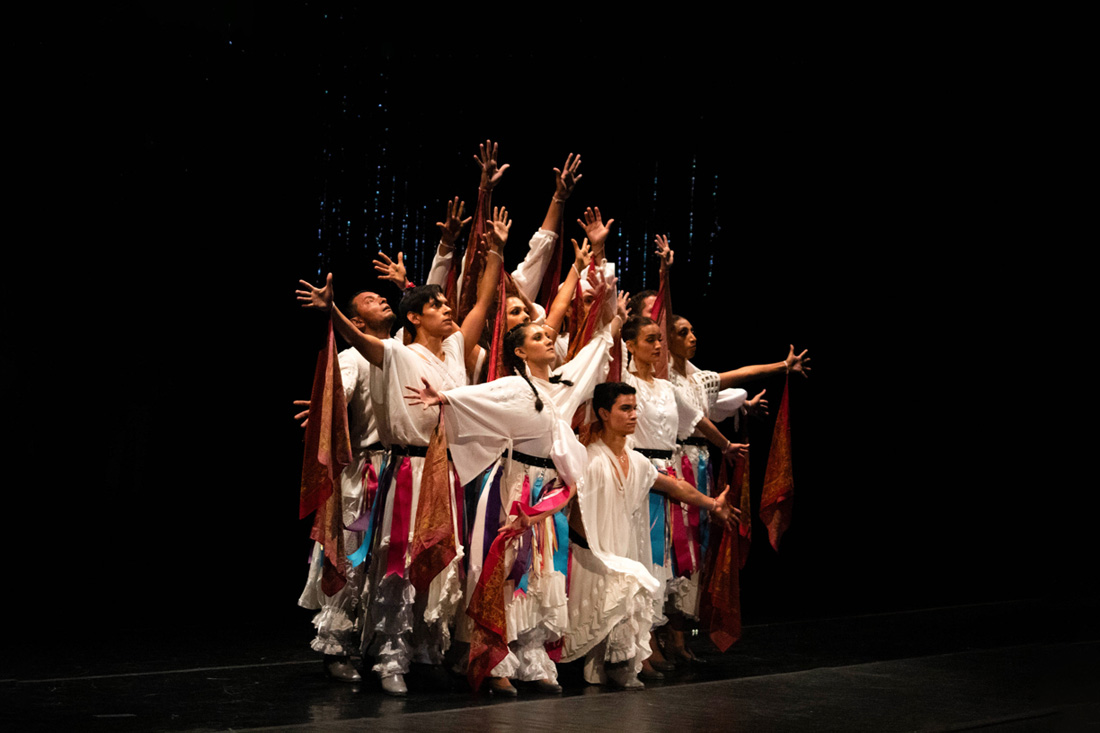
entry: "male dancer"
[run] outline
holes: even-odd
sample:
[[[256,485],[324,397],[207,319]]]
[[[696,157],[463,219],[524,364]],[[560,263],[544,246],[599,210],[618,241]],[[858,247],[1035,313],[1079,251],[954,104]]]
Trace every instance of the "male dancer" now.
[[[331,598],[322,592],[323,546],[319,541],[314,548],[308,580],[297,604],[303,607],[320,610],[313,619],[317,634],[310,647],[324,654],[325,667],[332,679],[357,683],[361,678],[349,658],[360,649],[364,610],[361,603],[366,567],[347,565],[347,584]],[[356,349],[350,347],[338,353],[354,460],[340,473],[343,526],[351,524],[361,513],[364,498],[363,488],[377,482],[385,452],[379,438],[370,397],[370,365]],[[377,339],[388,339],[395,315],[385,298],[368,291],[360,291],[349,300],[347,307],[351,323],[360,331]],[[362,543],[363,533],[344,531],[344,545],[347,555],[353,555]],[[295,416],[304,425],[309,412],[309,401],[297,400],[294,404],[307,409]]]

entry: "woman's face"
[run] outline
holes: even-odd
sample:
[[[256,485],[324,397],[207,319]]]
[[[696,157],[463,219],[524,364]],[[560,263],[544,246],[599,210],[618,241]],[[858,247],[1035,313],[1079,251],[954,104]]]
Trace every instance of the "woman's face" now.
[[[552,342],[549,338],[544,329],[536,326],[528,326],[525,330],[523,345],[516,348],[516,355],[528,363],[541,363],[552,365],[555,358],[555,354]]]
[[[505,334],[513,328],[521,324],[530,322],[530,318],[523,300],[514,296],[506,298],[505,308],[506,320],[506,325]]]
[[[643,301],[640,315],[646,318],[652,318],[652,313],[656,297],[651,295],[646,297]]]
[[[662,338],[659,327],[655,324],[647,324],[640,329],[635,339],[625,342],[635,361],[653,366],[661,356],[662,344]]]
[[[691,324],[685,318],[680,318],[674,323],[670,333],[669,352],[677,358],[692,359],[695,355],[697,342]]]

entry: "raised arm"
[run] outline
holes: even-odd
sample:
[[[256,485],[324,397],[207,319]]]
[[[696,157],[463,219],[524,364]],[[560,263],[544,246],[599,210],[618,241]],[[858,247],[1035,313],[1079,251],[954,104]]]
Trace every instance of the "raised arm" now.
[[[479,145],[480,154],[474,154],[475,161],[481,170],[480,189],[490,193],[498,183],[510,164],[498,165],[498,144],[488,140],[483,144]]]
[[[805,356],[808,350],[796,355],[792,344],[789,353],[784,361],[768,364],[752,365],[729,371],[720,373],[719,390],[739,386],[758,379],[778,374],[796,373],[808,378],[810,358]]]
[[[561,224],[565,204],[571,195],[576,184],[583,176],[577,172],[581,161],[580,155],[569,153],[562,169],[554,168],[555,178],[555,191],[543,221],[541,228],[545,230],[556,232]]]
[[[545,323],[557,333],[560,329],[563,320],[575,293],[576,286],[582,273],[591,261],[592,255],[588,240],[584,240],[583,244],[578,245],[576,239],[571,239],[575,255],[575,261],[566,279],[562,284],[546,316]]]
[[[610,219],[604,224],[599,208],[589,207],[584,213],[584,219],[577,219],[578,224],[585,230],[585,234],[592,246],[593,255],[598,265],[605,259],[605,243],[610,231],[610,227],[614,224],[615,219]]]
[[[492,221],[487,222],[487,232],[483,235],[489,248],[484,270],[478,283],[477,300],[460,326],[465,340],[465,354],[467,361],[477,346],[486,322],[487,315],[495,297],[499,282],[501,269],[503,262],[503,249],[506,243],[511,225],[505,207],[494,208]]]
[[[330,312],[333,326],[348,343],[359,351],[371,364],[381,367],[384,355],[384,345],[382,340],[362,332],[333,304],[332,274],[328,273],[324,288],[317,288],[303,279],[299,281],[306,289],[296,290],[297,300],[306,308],[312,308]]]

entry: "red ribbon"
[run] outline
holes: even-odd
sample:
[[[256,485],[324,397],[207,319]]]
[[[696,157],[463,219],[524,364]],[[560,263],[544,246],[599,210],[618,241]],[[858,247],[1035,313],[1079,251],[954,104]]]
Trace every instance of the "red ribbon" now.
[[[681,503],[669,500],[669,508],[672,513],[672,540],[673,550],[676,561],[676,576],[688,576],[698,570],[699,536],[699,516],[697,507],[685,506]],[[690,459],[686,455],[682,457],[681,467],[684,480],[695,487],[695,478]]]
[[[391,522],[390,543],[387,559],[386,577],[396,573],[399,577],[405,577],[406,561],[411,512],[412,484],[412,472],[410,459],[406,456],[401,458],[401,463],[396,473],[396,483],[394,497],[394,508]]]

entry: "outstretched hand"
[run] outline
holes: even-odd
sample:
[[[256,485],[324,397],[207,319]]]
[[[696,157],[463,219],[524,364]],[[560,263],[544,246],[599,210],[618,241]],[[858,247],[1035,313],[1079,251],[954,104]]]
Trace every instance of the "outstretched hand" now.
[[[765,389],[752,398],[748,400],[744,403],[744,407],[747,414],[754,417],[764,417],[768,415],[768,401],[763,399],[766,389]]]
[[[464,204],[457,195],[453,200],[447,200],[447,214],[444,222],[435,222],[441,230],[441,240],[445,246],[453,247],[455,241],[462,229],[471,221],[473,217],[462,218],[464,211]]]
[[[424,389],[418,389],[410,385],[405,387],[407,393],[404,397],[410,405],[420,404],[426,409],[433,406],[446,404],[446,398],[432,387],[427,378],[421,378],[424,385]]]
[[[808,378],[810,369],[809,364],[810,358],[805,356],[809,349],[804,349],[802,353],[796,355],[792,343],[789,354],[785,361],[787,365],[788,373],[796,373],[801,374],[804,378]]]
[[[592,242],[593,246],[602,245],[606,240],[609,234],[610,228],[616,220],[610,219],[604,224],[599,208],[588,207],[584,213],[584,219],[578,219],[577,222],[585,231],[587,237]]]
[[[313,308],[327,311],[331,308],[334,296],[332,282],[332,274],[328,273],[326,280],[325,286],[321,288],[316,288],[308,282],[304,280],[299,281],[301,285],[305,286],[305,290],[300,289],[296,290],[297,300],[306,308]]]
[[[655,238],[657,248],[656,253],[661,260],[661,266],[662,270],[666,270],[672,266],[673,262],[673,252],[670,248],[667,236],[658,234]]]
[[[407,277],[406,268],[403,261],[403,252],[399,251],[396,263],[387,255],[383,252],[379,252],[378,259],[373,260],[374,269],[380,273],[379,279],[392,282],[403,290],[407,284]]]
[[[630,295],[629,291],[622,291],[618,293],[617,302],[617,308],[616,313],[620,318],[624,324],[628,318],[627,307]]]
[[[482,171],[480,184],[481,188],[490,191],[496,186],[509,164],[498,167],[498,145],[488,140],[483,144],[479,144],[480,155],[474,155],[475,160]]]
[[[726,488],[717,499],[715,507],[711,512],[717,517],[724,522],[727,528],[732,529],[741,522],[741,513],[740,509],[729,505],[729,500],[730,486],[727,484]]]
[[[573,153],[569,153],[562,169],[556,168],[553,169],[556,175],[555,184],[555,193],[554,198],[563,202],[569,198],[576,184],[583,176],[577,173],[581,160],[579,153],[574,157]]]
[[[743,458],[748,454],[749,444],[745,443],[745,444],[729,442],[722,452],[724,456],[730,456],[736,458]]]

